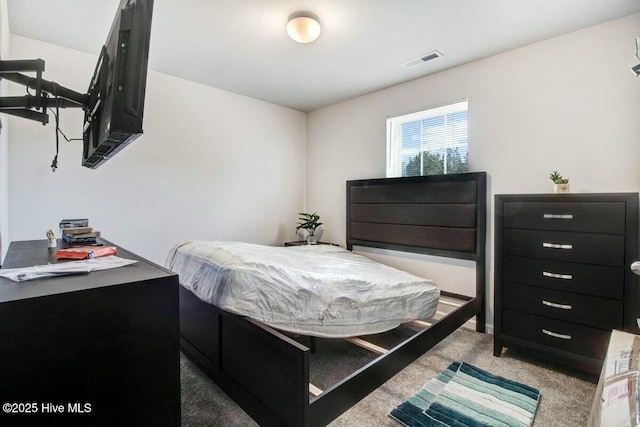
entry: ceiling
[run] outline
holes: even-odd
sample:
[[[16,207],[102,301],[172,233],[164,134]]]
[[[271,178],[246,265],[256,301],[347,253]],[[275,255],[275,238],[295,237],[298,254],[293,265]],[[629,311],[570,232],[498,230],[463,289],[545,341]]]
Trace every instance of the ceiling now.
[[[151,69],[185,79],[303,111],[310,111],[348,99],[541,40],[631,14],[640,12],[640,0],[295,0],[155,0],[149,63]],[[108,34],[119,0],[7,0],[10,33],[59,45],[97,55]],[[308,44],[299,44],[288,38],[285,28],[289,14],[306,10],[317,14],[323,27],[318,41]],[[441,52],[444,57],[410,68],[402,64],[435,50]],[[634,54],[634,39],[629,41],[630,56]]]

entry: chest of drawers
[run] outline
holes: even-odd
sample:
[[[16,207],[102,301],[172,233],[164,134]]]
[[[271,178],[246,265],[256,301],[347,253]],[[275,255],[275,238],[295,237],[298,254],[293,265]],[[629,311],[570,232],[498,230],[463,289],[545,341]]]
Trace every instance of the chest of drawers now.
[[[500,356],[504,346],[518,346],[563,363],[596,373],[600,371],[612,329],[625,329],[635,333],[639,332],[637,320],[640,315],[640,291],[629,266],[638,256],[638,193],[610,193],[600,194],[495,195],[494,331],[494,356]]]

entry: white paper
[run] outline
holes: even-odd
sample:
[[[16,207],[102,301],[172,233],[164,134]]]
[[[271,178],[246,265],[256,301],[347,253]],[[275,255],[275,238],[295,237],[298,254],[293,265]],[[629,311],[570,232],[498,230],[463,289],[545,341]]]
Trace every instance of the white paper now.
[[[117,268],[132,264],[137,260],[124,259],[113,255],[91,259],[62,262],[54,264],[41,265],[29,267],[9,269],[0,269],[0,277],[4,277],[14,281],[19,282],[42,278],[78,274],[87,274],[94,271]]]

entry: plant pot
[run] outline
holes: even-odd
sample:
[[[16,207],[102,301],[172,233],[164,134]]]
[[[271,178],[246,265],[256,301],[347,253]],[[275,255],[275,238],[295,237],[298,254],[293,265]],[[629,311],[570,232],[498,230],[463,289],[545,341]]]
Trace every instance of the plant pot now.
[[[317,243],[317,236],[313,235],[309,235],[308,237],[307,235],[307,244],[312,245],[318,244]]]
[[[570,191],[570,186],[567,182],[566,184],[554,184],[554,193],[569,193]]]

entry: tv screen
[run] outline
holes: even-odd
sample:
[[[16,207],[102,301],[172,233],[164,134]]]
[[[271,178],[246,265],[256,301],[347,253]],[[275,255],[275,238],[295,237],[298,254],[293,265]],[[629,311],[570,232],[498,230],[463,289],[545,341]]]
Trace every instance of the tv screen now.
[[[88,89],[89,104],[86,108],[83,133],[83,153],[82,166],[94,169],[100,166],[138,137],[143,131],[142,127],[147,71],[153,0],[121,0],[120,4],[113,21],[106,43],[103,47]]]

